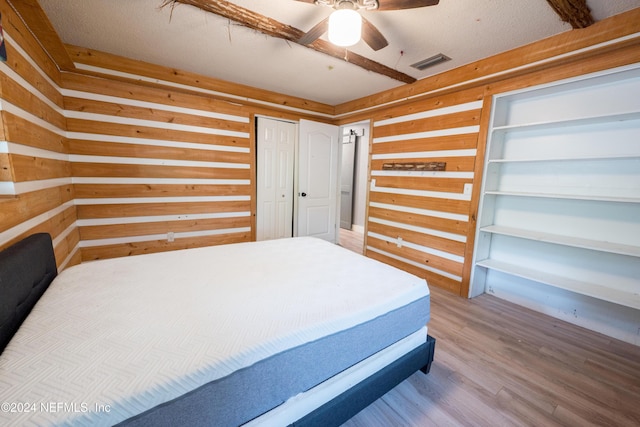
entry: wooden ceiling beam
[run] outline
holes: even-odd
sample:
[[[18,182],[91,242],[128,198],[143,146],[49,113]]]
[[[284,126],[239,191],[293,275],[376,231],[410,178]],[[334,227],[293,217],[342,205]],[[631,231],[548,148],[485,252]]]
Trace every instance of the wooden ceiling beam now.
[[[586,0],[546,0],[549,4],[564,22],[570,23],[574,29],[585,28],[591,25],[595,22],[591,14],[590,10],[586,4]]]
[[[328,42],[319,39],[308,45],[299,44],[299,41],[305,33],[301,30],[224,0],[165,0],[162,7],[168,6],[173,7],[179,3],[196,7],[200,9],[223,17],[239,23],[247,27],[265,34],[292,42],[358,66],[369,71],[377,73],[405,83],[412,83],[417,80],[413,77],[345,49],[339,48]]]

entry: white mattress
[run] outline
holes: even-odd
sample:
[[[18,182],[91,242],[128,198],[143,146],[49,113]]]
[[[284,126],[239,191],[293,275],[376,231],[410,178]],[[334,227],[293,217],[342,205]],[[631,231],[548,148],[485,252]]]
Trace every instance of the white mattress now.
[[[295,238],[194,249],[92,262],[66,269],[55,280],[0,357],[0,401],[10,403],[17,412],[0,411],[0,425],[38,424],[111,425],[178,397],[198,387],[285,350],[357,325],[429,294],[424,280],[345,250],[335,251],[335,246],[314,238]]]

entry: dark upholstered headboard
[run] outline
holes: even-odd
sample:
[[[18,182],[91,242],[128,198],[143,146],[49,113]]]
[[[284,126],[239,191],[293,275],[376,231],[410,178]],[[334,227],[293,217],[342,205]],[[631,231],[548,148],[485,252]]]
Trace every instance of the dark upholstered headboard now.
[[[45,233],[38,233],[30,236],[0,252],[0,353],[2,352],[38,300],[46,290],[57,274],[57,270],[52,242],[50,235]]]

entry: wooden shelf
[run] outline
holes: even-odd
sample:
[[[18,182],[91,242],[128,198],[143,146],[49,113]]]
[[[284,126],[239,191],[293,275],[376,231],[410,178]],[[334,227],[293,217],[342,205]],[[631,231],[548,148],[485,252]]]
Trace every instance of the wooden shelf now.
[[[640,120],[640,112],[630,112],[628,113],[618,113],[609,115],[590,117],[584,117],[572,119],[567,119],[555,121],[540,122],[521,124],[499,126],[493,127],[492,132],[497,133],[503,133],[517,131],[527,131],[552,129],[554,130],[569,127],[583,126],[625,121],[634,120]]]
[[[640,247],[594,240],[534,231],[494,225],[483,227],[480,230],[484,232],[520,238],[561,245],[592,250],[636,257],[640,257]]]
[[[564,194],[542,193],[512,192],[497,191],[493,190],[489,190],[484,193],[490,195],[517,197],[549,198],[554,199],[580,200],[589,201],[607,202],[624,203],[640,203],[640,198],[617,197],[609,196],[594,196],[586,195]]]
[[[474,251],[474,267],[471,273],[470,296],[492,289],[495,293],[550,312],[561,312],[570,303],[577,310],[614,310],[608,306],[599,306],[598,300],[640,310],[640,240],[636,237],[640,226],[640,169],[640,149],[637,143],[640,132],[640,101],[628,95],[640,88],[640,66],[554,85],[541,86],[503,94],[494,98],[488,137]],[[637,324],[637,316],[630,315],[628,310],[619,310],[625,321],[612,326],[622,328],[630,321]],[[588,296],[593,299],[570,298],[553,288]],[[579,319],[574,321],[589,323],[591,319]],[[504,278],[491,271],[505,273]],[[547,285],[539,288],[534,283]]]
[[[587,282],[571,279],[524,267],[491,259],[484,259],[476,263],[476,265],[486,268],[540,283],[571,291],[580,294],[636,309],[640,309],[640,294],[636,293],[622,291],[605,286]]]

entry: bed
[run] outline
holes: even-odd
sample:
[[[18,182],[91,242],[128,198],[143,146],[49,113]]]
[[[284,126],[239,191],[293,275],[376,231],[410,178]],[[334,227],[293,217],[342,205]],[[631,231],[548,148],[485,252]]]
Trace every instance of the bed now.
[[[176,425],[229,426],[339,425],[419,369],[427,373],[433,359],[435,340],[426,333],[429,316],[429,291],[425,280],[319,239],[294,238],[191,249],[88,262],[66,269],[58,276],[50,235],[36,234],[0,252],[0,403],[0,425],[107,425],[140,426]]]

